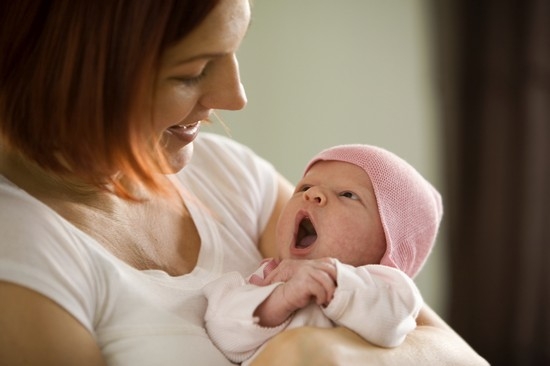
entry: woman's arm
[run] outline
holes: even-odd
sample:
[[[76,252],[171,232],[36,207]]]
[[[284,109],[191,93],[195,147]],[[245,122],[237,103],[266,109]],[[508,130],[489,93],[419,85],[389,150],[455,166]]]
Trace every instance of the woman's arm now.
[[[105,362],[102,357],[100,350],[92,335],[73,317],[61,307],[49,299],[29,289],[13,284],[0,281],[0,364],[14,366],[51,365],[62,366],[66,365],[95,366],[104,366]]]
[[[418,325],[407,337],[402,345],[391,349],[374,346],[346,328],[340,327],[329,329],[324,329],[309,327],[296,328],[281,333],[272,339],[262,351],[254,360],[253,365],[265,366],[274,365],[322,365],[374,365],[379,366],[386,365],[390,366],[399,365],[426,365],[443,366],[447,365],[484,366],[490,365],[482,358],[431,309],[425,306],[417,319]]]
[[[293,193],[294,188],[291,183],[279,174],[277,197],[273,211],[266,227],[260,239],[259,245],[259,249],[264,258],[278,258],[275,240],[275,234],[277,222],[284,206],[289,200]]]

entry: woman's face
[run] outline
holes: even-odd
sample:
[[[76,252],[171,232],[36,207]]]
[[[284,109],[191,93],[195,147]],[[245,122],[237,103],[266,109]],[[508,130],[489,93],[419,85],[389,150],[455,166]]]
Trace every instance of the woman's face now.
[[[176,171],[182,169],[188,162],[192,155],[193,148],[192,143],[196,136],[200,127],[200,121],[207,119],[214,109],[235,110],[242,109],[246,103],[246,97],[240,78],[236,53],[247,30],[250,19],[250,8],[248,0],[221,0],[217,6],[195,30],[174,46],[168,49],[163,57],[156,88],[156,95],[154,105],[154,126],[170,169]]]
[[[334,257],[345,263],[355,266],[379,263],[386,249],[385,237],[372,184],[368,175],[363,169],[353,164],[337,161],[321,161],[314,164],[296,186],[295,192],[285,207],[279,219],[277,230],[277,241],[280,258],[309,259],[328,257]]]

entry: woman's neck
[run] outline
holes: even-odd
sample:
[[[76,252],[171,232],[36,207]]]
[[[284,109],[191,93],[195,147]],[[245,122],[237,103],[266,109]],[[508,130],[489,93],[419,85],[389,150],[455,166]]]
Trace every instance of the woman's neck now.
[[[15,154],[3,151],[0,155],[0,173],[17,186],[48,206],[74,225],[95,239],[116,256],[138,269],[162,269],[172,274],[181,274],[190,272],[196,263],[200,239],[193,222],[179,192],[175,188],[167,195],[147,195],[143,192],[137,192],[144,198],[138,201],[123,199],[108,191],[84,184],[75,179],[63,178],[45,171],[36,165]]]

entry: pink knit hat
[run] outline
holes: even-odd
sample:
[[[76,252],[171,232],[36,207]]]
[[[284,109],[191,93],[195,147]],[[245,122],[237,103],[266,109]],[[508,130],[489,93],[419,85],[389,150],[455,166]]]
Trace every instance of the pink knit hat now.
[[[412,278],[418,273],[424,264],[434,244],[443,212],[441,198],[437,190],[426,180],[408,163],[396,155],[384,149],[374,146],[358,144],[336,146],[322,151],[311,160],[306,167],[304,174],[317,162],[323,160],[331,160],[347,162],[358,166],[365,170],[372,182],[386,239],[387,249],[381,260],[381,264],[400,269]]]

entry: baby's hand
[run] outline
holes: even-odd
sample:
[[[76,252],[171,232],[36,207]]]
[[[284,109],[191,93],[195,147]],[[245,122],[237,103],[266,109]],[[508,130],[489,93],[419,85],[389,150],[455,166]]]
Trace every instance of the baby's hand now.
[[[256,274],[251,275],[248,281],[252,284],[259,286],[264,286],[270,284],[264,279],[278,266],[279,262],[279,261],[273,258],[267,258],[263,260],[262,261],[260,265],[260,266],[264,265],[262,277]]]
[[[270,271],[264,271],[267,276],[257,284],[266,285],[277,282],[283,282],[283,284],[276,287],[263,303],[259,305],[254,314],[259,318],[259,324],[263,326],[275,326],[281,324],[293,313],[297,310],[305,307],[313,301],[319,305],[328,305],[332,299],[337,285],[336,280],[336,262],[330,258],[310,260],[295,260],[287,259],[283,260],[274,268],[270,266]]]
[[[284,259],[279,261],[272,259],[269,264],[264,270],[264,285],[270,284],[274,282],[285,282],[292,278],[302,267],[313,267],[323,271],[333,273],[336,279],[336,265],[334,259],[327,257],[323,258],[317,259],[306,259],[302,260],[292,259]]]
[[[326,305],[332,300],[336,287],[336,266],[334,261],[330,258],[320,258],[322,259],[304,260],[297,260],[287,259],[280,262],[278,266],[269,273],[265,280],[269,283],[278,282],[285,282],[280,289],[281,300],[293,311],[307,306],[312,300],[319,305]]]

